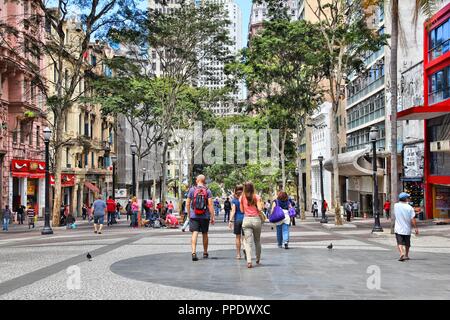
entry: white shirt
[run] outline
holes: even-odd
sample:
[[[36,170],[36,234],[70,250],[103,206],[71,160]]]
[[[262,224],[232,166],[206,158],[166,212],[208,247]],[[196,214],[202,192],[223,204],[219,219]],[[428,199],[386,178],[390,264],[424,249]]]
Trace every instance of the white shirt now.
[[[412,224],[411,220],[415,217],[415,213],[413,207],[405,202],[400,202],[395,204],[394,208],[395,220],[395,230],[394,228],[395,233],[402,235],[411,235],[411,228]]]

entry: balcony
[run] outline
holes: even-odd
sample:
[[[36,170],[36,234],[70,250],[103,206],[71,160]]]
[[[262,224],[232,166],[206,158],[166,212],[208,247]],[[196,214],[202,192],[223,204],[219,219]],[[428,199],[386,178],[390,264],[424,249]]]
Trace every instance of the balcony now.
[[[357,93],[347,99],[347,107],[362,99],[364,97],[370,93],[383,86],[385,77],[383,76],[371,83],[363,89],[361,90]]]

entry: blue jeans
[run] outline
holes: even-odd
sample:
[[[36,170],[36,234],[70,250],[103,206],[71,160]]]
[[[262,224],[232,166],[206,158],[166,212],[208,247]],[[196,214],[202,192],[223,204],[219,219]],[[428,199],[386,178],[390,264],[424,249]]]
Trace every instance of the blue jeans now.
[[[10,218],[4,218],[3,221],[3,229],[4,231],[8,231],[9,221],[10,223]]]
[[[220,211],[221,210],[217,207],[215,207],[215,215],[218,216]]]
[[[276,226],[277,232],[277,238],[278,246],[281,246],[289,242],[289,224],[282,223],[282,224]]]
[[[137,227],[138,221],[138,211],[134,211],[132,214],[131,219],[131,226],[133,227]]]

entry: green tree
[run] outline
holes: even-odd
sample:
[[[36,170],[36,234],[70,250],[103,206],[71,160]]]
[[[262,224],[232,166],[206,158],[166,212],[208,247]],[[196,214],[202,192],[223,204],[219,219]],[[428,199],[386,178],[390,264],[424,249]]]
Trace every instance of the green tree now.
[[[154,56],[160,63],[161,71],[160,77],[165,84],[167,90],[156,92],[156,98],[161,106],[161,113],[163,164],[162,176],[163,197],[165,197],[165,189],[167,177],[167,151],[173,130],[176,123],[175,119],[180,95],[184,94],[185,89],[196,81],[200,75],[214,76],[205,66],[205,61],[226,61],[229,57],[229,46],[230,42],[227,27],[229,22],[221,5],[206,2],[200,5],[191,4],[190,1],[181,1],[179,7],[175,10],[162,10],[166,13],[151,10],[134,16],[134,22],[126,27],[113,29],[109,34],[112,40],[121,44],[132,58],[133,63],[137,66],[141,77],[155,78],[153,67]]]
[[[368,1],[362,0],[351,1],[341,0],[331,0],[327,1],[317,0],[317,8],[313,8],[308,1],[307,3],[311,10],[318,20],[315,24],[319,30],[318,36],[322,38],[325,44],[323,49],[326,55],[325,70],[327,81],[327,94],[332,105],[330,119],[335,119],[342,105],[341,101],[345,96],[345,85],[351,75],[362,71],[364,67],[364,60],[366,53],[376,51],[386,43],[387,36],[378,34],[375,30],[370,29],[367,23],[370,12],[365,11]],[[337,226],[342,224],[340,209],[341,201],[340,192],[338,159],[339,149],[339,139],[336,121],[331,121],[331,150],[333,165],[333,182],[335,214],[335,222]]]
[[[290,21],[282,6],[276,6],[272,11],[272,20],[264,23],[262,31],[252,39],[249,48],[243,51],[241,59],[228,67],[228,71],[244,78],[250,93],[256,100],[252,108],[259,113],[268,128],[280,129],[281,142],[279,146],[275,146],[279,152],[280,157],[282,188],[286,188],[286,161],[292,159],[300,169],[299,174],[301,178],[301,164],[298,152],[308,116],[316,109],[321,100],[322,94],[320,83],[324,75],[324,67],[325,60],[323,49],[325,43],[321,37],[316,36],[321,32],[315,25],[305,21]],[[297,151],[292,153],[294,157],[288,157],[287,148],[293,149],[294,144]],[[294,136],[296,141],[292,144]]]

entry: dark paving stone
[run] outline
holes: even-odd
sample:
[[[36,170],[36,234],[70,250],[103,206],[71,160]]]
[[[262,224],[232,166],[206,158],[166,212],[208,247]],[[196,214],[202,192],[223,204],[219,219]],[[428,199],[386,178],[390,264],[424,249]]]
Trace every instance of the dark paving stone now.
[[[450,299],[450,258],[447,254],[414,253],[414,260],[402,263],[397,261],[396,251],[375,251],[337,250],[330,252],[318,249],[302,249],[294,248],[290,250],[263,249],[262,265],[247,270],[244,260],[234,260],[234,250],[223,250],[210,252],[212,259],[201,259],[195,263],[190,261],[189,254],[180,253],[155,254],[118,261],[111,266],[111,271],[127,278],[170,286],[214,292],[259,297],[267,299],[411,299],[425,296],[429,299]],[[381,290],[371,290],[367,288],[367,267],[371,265],[378,265],[381,271]]]

